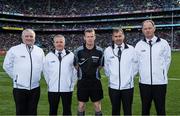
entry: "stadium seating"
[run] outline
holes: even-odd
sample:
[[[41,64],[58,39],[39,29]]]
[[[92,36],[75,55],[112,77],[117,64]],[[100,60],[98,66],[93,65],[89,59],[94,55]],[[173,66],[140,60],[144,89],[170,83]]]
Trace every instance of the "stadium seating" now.
[[[78,46],[82,45],[83,41],[83,33],[82,31],[86,28],[94,28],[102,32],[97,32],[97,44],[103,48],[108,46],[111,42],[111,31],[112,27],[125,26],[132,27],[129,29],[125,27],[126,42],[134,46],[143,36],[139,26],[140,26],[142,21],[146,19],[154,19],[157,25],[164,25],[158,29],[156,34],[161,37],[167,40],[171,46],[175,49],[180,49],[180,32],[178,31],[179,27],[175,28],[166,25],[172,24],[172,14],[174,14],[173,24],[179,24],[180,22],[178,19],[179,15],[177,9],[177,13],[174,13],[172,8],[180,8],[180,4],[179,0],[140,0],[134,0],[130,1],[126,0],[105,0],[102,4],[102,0],[91,0],[87,1],[71,0],[37,0],[34,2],[26,0],[0,0],[0,15],[7,17],[0,20],[0,27],[15,27],[16,29],[27,28],[31,28],[37,31],[36,44],[41,47],[47,52],[53,48],[52,43],[52,39],[55,34],[59,33],[65,35],[66,40],[67,48],[71,50],[75,49]],[[21,43],[21,31],[12,31],[0,30],[0,50],[7,50],[11,47],[20,43]],[[52,30],[56,30],[52,34],[50,30],[46,35],[43,29]],[[62,16],[62,18],[44,18],[44,16],[51,16],[56,17]],[[61,20],[66,20],[65,19],[71,22],[62,24]],[[79,21],[83,21],[86,23],[78,23],[76,22],[72,23],[73,20]],[[116,21],[103,22],[105,20],[120,20]],[[39,21],[44,20],[51,23],[43,23]],[[87,23],[93,17],[93,23]],[[163,11],[159,14],[153,11],[159,11],[159,10]],[[82,18],[78,20],[75,17],[84,17],[84,19]],[[73,32],[67,33],[63,32],[69,30]],[[145,13],[149,10],[154,12]],[[137,14],[140,12],[144,12],[144,14]],[[138,27],[138,28],[133,29],[132,26]],[[108,31],[102,31],[104,29],[108,29]],[[171,8],[170,12],[166,10]],[[117,13],[123,13],[120,15]],[[88,20],[87,17],[91,17]],[[19,18],[16,16],[21,16]],[[117,18],[111,19],[113,17]],[[160,17],[165,17],[164,19]],[[34,17],[38,16],[39,18]],[[77,34],[76,29],[78,32]]]

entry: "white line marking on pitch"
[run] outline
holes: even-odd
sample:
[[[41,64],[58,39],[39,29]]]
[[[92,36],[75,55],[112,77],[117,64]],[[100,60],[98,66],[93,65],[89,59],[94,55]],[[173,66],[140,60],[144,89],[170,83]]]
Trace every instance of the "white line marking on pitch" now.
[[[168,78],[168,80],[178,80],[179,82],[180,78]]]

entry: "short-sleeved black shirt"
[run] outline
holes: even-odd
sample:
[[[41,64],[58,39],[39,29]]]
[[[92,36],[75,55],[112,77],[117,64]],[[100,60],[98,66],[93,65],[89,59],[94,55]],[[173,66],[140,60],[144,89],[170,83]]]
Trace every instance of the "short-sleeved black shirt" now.
[[[94,48],[90,50],[85,47],[85,45],[81,46],[75,51],[75,53],[77,59],[77,63],[78,63],[80,68],[79,75],[80,78],[100,78],[98,67],[102,65],[102,62],[103,52],[102,48],[98,47],[99,46],[94,46]]]

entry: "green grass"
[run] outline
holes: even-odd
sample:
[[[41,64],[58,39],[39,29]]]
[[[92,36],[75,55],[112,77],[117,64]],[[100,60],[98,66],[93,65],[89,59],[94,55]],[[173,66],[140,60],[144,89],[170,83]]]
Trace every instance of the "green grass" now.
[[[166,110],[168,115],[180,115],[180,68],[180,52],[173,52],[172,55],[172,61],[169,72],[169,79],[176,78],[178,78],[179,80],[169,80],[166,103]],[[12,94],[12,82],[11,80],[3,70],[2,67],[3,57],[0,57],[0,114],[3,115],[15,115],[15,106]],[[49,110],[49,106],[47,98],[47,91],[46,84],[43,78],[41,80],[41,94],[38,106],[38,114],[45,115],[47,115]],[[112,114],[111,113],[111,107],[108,94],[108,82],[107,78],[104,77],[104,72],[100,73],[103,75],[102,81],[104,93],[104,98],[102,101],[102,110],[103,114],[108,115]],[[133,114],[137,115],[141,114],[141,105],[139,91],[138,84],[138,80],[136,77],[135,82],[135,88],[133,104]],[[77,103],[78,105],[76,94],[76,86],[73,95],[72,108],[72,112],[75,116],[76,115],[77,109]],[[91,115],[95,114],[94,113],[93,106],[91,102],[88,102],[86,106],[86,114]],[[62,110],[61,101],[59,105],[59,110],[58,114],[62,114]],[[156,114],[155,110],[154,105],[152,105],[151,112],[151,114]]]

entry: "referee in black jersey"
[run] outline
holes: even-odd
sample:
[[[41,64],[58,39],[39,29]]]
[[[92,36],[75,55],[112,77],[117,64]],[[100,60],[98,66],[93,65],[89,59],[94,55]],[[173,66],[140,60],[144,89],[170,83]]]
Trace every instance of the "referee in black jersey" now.
[[[101,100],[103,97],[103,93],[102,86],[100,80],[100,75],[99,71],[102,64],[102,60],[103,54],[102,48],[99,47],[95,45],[95,41],[96,37],[95,38],[95,33],[94,29],[86,29],[84,32],[85,36],[84,34],[85,45],[81,46],[75,50],[75,54],[78,62],[77,66],[78,70],[78,77],[79,79],[77,85],[77,89],[78,107],[78,115],[85,115],[85,103],[89,101],[89,97],[93,103],[95,112],[95,115],[102,115],[101,108]]]

